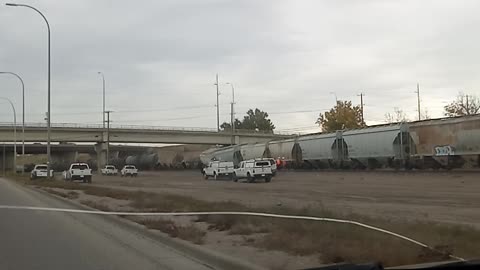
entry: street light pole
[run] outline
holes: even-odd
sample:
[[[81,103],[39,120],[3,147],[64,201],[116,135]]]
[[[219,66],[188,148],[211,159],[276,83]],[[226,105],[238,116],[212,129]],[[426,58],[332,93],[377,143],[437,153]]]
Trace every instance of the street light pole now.
[[[15,175],[16,173],[16,162],[17,150],[16,146],[17,142],[16,135],[16,111],[14,106],[11,100],[7,98],[3,97],[0,97],[0,99],[2,99],[8,101],[10,104],[13,112],[14,120],[14,144],[13,167],[13,171]]]
[[[48,21],[41,11],[29,5],[21,4],[10,3],[6,3],[7,6],[20,7],[24,7],[32,9],[42,16],[46,24],[48,32],[48,83],[47,106],[47,171],[50,172],[51,164],[51,107],[51,69],[51,44],[50,40],[51,40],[50,26]],[[48,174],[48,178],[52,178],[50,174]]]
[[[22,87],[22,157],[24,157],[25,153],[25,91],[24,82],[22,78],[17,74],[12,72],[0,72],[0,74],[9,74],[14,76],[20,80]],[[22,174],[24,171],[24,167],[22,167]]]
[[[103,86],[103,114],[102,112],[103,118],[103,127],[105,130],[105,115],[106,111],[105,108],[105,78],[103,73],[101,72],[97,72],[102,76]]]

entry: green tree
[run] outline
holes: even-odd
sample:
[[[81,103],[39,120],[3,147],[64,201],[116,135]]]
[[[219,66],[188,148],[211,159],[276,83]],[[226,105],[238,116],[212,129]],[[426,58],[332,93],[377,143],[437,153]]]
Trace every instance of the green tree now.
[[[329,111],[319,115],[319,117],[316,122],[321,127],[323,132],[333,132],[337,130],[365,127],[366,126],[362,119],[362,114],[360,106],[352,106],[352,101],[337,101],[337,104]]]
[[[465,95],[460,92],[455,100],[450,103],[444,107],[445,111],[445,115],[450,117],[457,116],[462,116],[476,114],[480,112],[480,101],[478,97],[470,95]]]
[[[269,116],[267,112],[262,111],[257,108],[254,110],[252,109],[248,110],[242,121],[235,119],[235,128],[238,129],[250,130],[268,132],[273,132],[275,126],[270,119],[268,119]],[[231,130],[231,123],[225,122],[220,126],[224,130]]]

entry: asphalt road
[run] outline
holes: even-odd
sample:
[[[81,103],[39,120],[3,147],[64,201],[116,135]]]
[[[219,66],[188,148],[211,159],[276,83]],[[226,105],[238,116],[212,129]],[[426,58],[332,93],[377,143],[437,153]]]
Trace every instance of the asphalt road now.
[[[100,216],[84,214],[71,214],[65,213],[0,209],[0,269],[47,269],[52,270],[59,269],[80,270],[97,269],[189,269],[212,269],[205,264],[142,234],[133,230],[129,230],[126,226]],[[46,207],[72,208],[71,205],[32,190],[20,186],[0,177],[0,205],[16,205]]]

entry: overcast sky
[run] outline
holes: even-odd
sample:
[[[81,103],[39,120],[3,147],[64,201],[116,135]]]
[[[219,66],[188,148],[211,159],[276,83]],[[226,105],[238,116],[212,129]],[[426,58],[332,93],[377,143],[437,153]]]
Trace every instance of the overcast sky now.
[[[248,109],[257,107],[269,113],[278,130],[295,131],[313,131],[319,113],[332,107],[335,102],[334,92],[340,100],[352,100],[354,104],[360,104],[358,93],[365,92],[365,117],[368,124],[383,123],[385,113],[392,112],[394,107],[402,108],[412,120],[416,117],[416,82],[420,83],[422,106],[433,117],[442,117],[443,107],[461,91],[476,95],[480,88],[480,60],[478,56],[480,20],[480,0],[427,1],[407,0],[320,1],[284,0],[261,1],[219,0],[105,1],[99,0],[65,1],[11,1],[33,5],[43,12],[50,22],[52,34],[52,123],[102,123],[102,79],[97,72],[102,71],[106,77],[107,109],[115,111],[111,117],[115,124],[127,124],[216,128],[216,108],[215,73],[219,74],[221,95],[220,100],[221,122],[229,120],[231,89],[225,82],[232,82],[236,88],[237,117],[242,117]],[[26,122],[42,122],[46,108],[47,78],[47,50],[46,27],[41,17],[32,10],[5,6],[0,5],[0,71],[12,71],[22,75],[26,85]],[[19,122],[21,118],[21,88],[14,77],[0,75],[1,96],[11,98],[16,105]],[[11,114],[6,103],[0,103],[0,122],[11,121]]]

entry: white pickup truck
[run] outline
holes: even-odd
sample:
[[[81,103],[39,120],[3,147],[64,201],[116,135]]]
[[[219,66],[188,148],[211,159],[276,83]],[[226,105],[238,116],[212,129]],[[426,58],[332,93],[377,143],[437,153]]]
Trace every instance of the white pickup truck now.
[[[47,168],[48,168],[46,164],[37,164],[31,172],[30,177],[31,180],[34,180],[38,178],[46,178],[48,177],[47,172]],[[50,176],[53,176],[53,170],[50,170]]]
[[[111,165],[106,165],[105,167],[101,169],[101,174],[104,175],[118,175],[118,170],[115,166]]]
[[[258,179],[264,178],[265,182],[270,182],[273,176],[271,164],[269,160],[258,159],[254,160],[248,160],[240,162],[239,167],[234,170],[234,179],[235,183],[239,179],[246,179],[250,182],[254,182],[257,178]]]
[[[223,177],[221,176],[233,178],[234,169],[234,165],[233,162],[231,162],[211,161],[208,165],[208,166],[203,169],[202,172],[203,175],[206,180],[210,177],[212,177],[216,180],[219,177]]]
[[[124,177],[129,176],[133,177],[138,175],[138,169],[133,165],[126,165],[122,168],[121,173],[121,177]]]
[[[81,180],[85,183],[91,183],[92,181],[92,171],[86,163],[72,163],[67,171],[64,171],[63,174],[64,180],[67,181]]]

